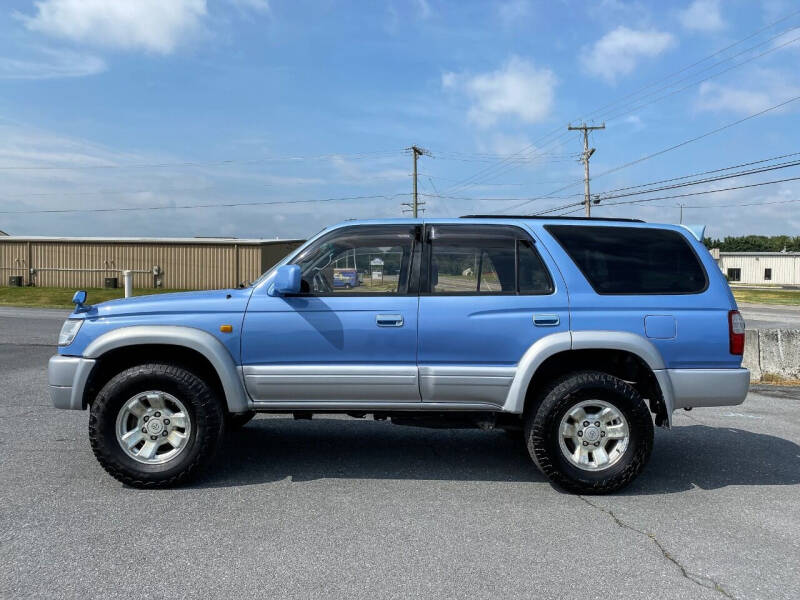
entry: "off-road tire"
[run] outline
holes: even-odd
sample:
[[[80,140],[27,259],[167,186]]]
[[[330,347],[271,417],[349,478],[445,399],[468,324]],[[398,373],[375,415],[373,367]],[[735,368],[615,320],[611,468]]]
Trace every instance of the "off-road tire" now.
[[[126,485],[139,488],[165,488],[185,483],[197,475],[211,460],[224,433],[225,419],[221,400],[210,386],[194,373],[174,365],[159,363],[148,363],[129,368],[115,375],[100,391],[90,407],[89,434],[92,449],[98,461],[108,473]],[[191,432],[188,444],[180,454],[163,464],[143,464],[128,456],[122,449],[116,437],[116,420],[119,412],[126,401],[137,394],[150,390],[160,390],[173,395],[185,405],[191,421]]]
[[[605,494],[620,490],[636,478],[649,460],[653,445],[654,431],[652,418],[644,401],[635,388],[620,379],[605,373],[592,371],[574,372],[555,380],[543,390],[525,418],[525,439],[529,453],[539,470],[554,483],[568,491],[579,494]],[[589,399],[606,401],[622,412],[628,422],[630,433],[628,447],[616,463],[601,471],[587,471],[573,465],[564,456],[559,446],[559,426],[563,417],[571,407],[580,402]]]
[[[241,429],[242,428],[253,419],[256,413],[253,411],[248,411],[243,413],[226,413],[226,430],[230,432]]]

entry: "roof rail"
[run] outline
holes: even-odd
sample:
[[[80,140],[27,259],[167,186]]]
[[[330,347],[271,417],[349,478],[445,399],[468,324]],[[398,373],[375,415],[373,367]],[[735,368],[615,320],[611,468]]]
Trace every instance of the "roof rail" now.
[[[459,218],[468,219],[479,219],[490,218],[540,220],[556,220],[597,221],[628,222],[636,222],[640,223],[645,221],[640,219],[603,217],[585,217],[563,216],[523,215],[483,215],[477,214],[475,215],[464,215]]]

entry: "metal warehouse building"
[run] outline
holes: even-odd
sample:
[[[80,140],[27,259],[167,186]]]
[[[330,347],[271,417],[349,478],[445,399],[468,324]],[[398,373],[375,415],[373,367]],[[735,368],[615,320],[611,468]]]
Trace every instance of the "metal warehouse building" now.
[[[800,252],[721,252],[717,251],[711,251],[721,270],[728,278],[731,283],[770,285],[800,285]]]
[[[210,289],[232,287],[252,281],[304,241],[298,240],[274,239],[182,238],[141,238],[41,237],[1,236],[0,241],[0,285],[32,285],[46,287],[102,287],[116,283],[122,287],[122,270],[132,270],[134,288]]]

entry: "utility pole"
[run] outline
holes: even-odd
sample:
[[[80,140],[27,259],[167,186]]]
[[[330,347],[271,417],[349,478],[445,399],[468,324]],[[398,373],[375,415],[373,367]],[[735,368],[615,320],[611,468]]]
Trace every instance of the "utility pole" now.
[[[420,203],[418,199],[418,176],[417,163],[418,157],[423,155],[432,156],[430,152],[415,145],[405,149],[411,151],[413,158],[413,200],[411,204],[405,203],[402,205],[411,207],[413,218],[418,217],[419,206],[424,205],[424,202]]]
[[[581,159],[584,164],[584,172],[585,196],[584,200],[585,208],[585,215],[587,218],[591,217],[590,177],[589,174],[589,160],[596,149],[594,148],[589,149],[588,136],[589,131],[606,129],[604,123],[600,126],[588,126],[584,123],[583,125],[574,127],[569,125],[567,130],[578,130],[583,132],[584,148]]]
[[[679,223],[682,224],[683,214],[683,209],[685,205],[683,203],[679,203],[680,211],[680,218]]]

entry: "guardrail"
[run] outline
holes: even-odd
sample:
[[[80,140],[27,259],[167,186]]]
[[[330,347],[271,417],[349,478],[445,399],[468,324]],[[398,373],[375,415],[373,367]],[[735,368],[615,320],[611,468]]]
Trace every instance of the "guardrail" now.
[[[800,329],[769,329],[753,330],[747,329],[746,333],[743,366],[750,370],[752,382],[775,383],[795,383],[800,381]]]

